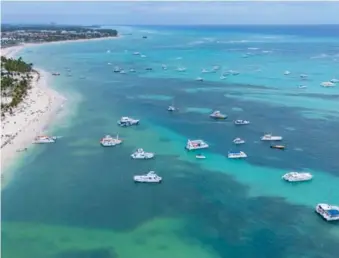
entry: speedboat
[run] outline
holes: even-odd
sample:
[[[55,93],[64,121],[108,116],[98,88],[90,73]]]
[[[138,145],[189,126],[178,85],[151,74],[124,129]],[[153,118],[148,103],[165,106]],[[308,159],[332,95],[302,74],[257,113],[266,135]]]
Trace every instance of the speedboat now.
[[[336,78],[332,79],[329,81],[332,83],[338,83],[339,81],[339,79],[334,79]]]
[[[135,159],[150,159],[154,158],[155,154],[150,152],[145,152],[142,148],[138,148],[140,149],[136,149],[138,150],[132,154],[131,155],[132,158]]]
[[[203,79],[204,78],[199,77],[198,78],[197,76],[196,81],[201,81],[202,83]]]
[[[190,151],[192,150],[205,149],[209,147],[209,145],[204,141],[200,139],[196,140],[188,140],[186,145],[186,149]]]
[[[321,203],[316,205],[315,211],[326,220],[329,221],[335,221],[339,220],[339,206],[335,206],[327,204]]]
[[[122,142],[121,138],[120,140],[117,134],[116,138],[111,137],[110,135],[107,135],[100,140],[100,144],[105,147],[110,147],[118,145],[122,143]]]
[[[271,134],[266,134],[260,138],[262,139],[260,140],[265,141],[280,141],[284,138],[281,136],[274,136]]]
[[[38,144],[51,143],[55,143],[57,138],[58,137],[52,136],[53,137],[45,136],[38,136],[34,139],[33,143]]]
[[[284,150],[285,148],[285,146],[283,145],[271,145],[270,148]]]
[[[250,124],[250,121],[246,120],[235,120],[234,123],[236,125],[246,125]]]
[[[235,138],[233,141],[233,143],[237,145],[244,144],[245,142],[246,141],[240,138]]]
[[[239,152],[228,152],[228,158],[231,159],[238,159],[247,158],[247,154],[246,153],[242,151],[237,151]]]
[[[219,111],[217,111],[219,110],[215,111],[211,114],[210,115],[211,118],[216,119],[226,119],[227,117],[227,115],[223,114]]]
[[[153,171],[151,171],[145,175],[137,175],[133,177],[133,178],[135,182],[148,183],[161,183],[162,179],[162,177],[160,177]]]
[[[320,85],[323,87],[332,87],[336,85],[334,83],[329,81],[330,82],[322,82]]]
[[[205,155],[199,154],[197,156],[196,154],[196,159],[204,159],[207,157],[203,156]]]
[[[282,180],[283,179],[289,182],[295,182],[308,181],[312,179],[313,178],[312,174],[304,172],[290,172],[282,176]]]
[[[289,75],[290,73],[290,71],[286,71],[285,70],[284,75]]]
[[[127,127],[135,125],[138,125],[140,121],[141,120],[132,119],[134,118],[125,117],[121,117],[121,119],[117,122],[119,126],[120,125],[122,127]]]

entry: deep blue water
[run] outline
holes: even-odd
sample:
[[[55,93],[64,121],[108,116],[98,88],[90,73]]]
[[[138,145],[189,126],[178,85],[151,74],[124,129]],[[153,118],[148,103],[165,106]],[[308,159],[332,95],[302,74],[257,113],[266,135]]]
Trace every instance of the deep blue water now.
[[[290,27],[273,26],[173,27],[148,26],[118,28],[123,33],[132,33],[119,39],[34,47],[25,50],[19,55],[50,72],[59,71],[61,76],[53,79],[54,87],[66,96],[71,114],[54,125],[50,132],[64,137],[56,144],[31,149],[28,153],[33,159],[23,157],[13,179],[2,191],[2,257],[68,258],[87,257],[95,258],[166,257],[251,257],[255,258],[268,257],[287,258],[292,257],[335,258],[339,251],[338,223],[326,223],[313,212],[314,206],[319,202],[338,204],[339,166],[337,159],[339,148],[333,141],[339,137],[338,88],[326,89],[319,86],[322,81],[338,78],[339,39],[333,36],[338,26]],[[187,139],[202,138],[210,144],[210,149],[204,152],[206,160],[196,160],[194,155],[183,150]],[[282,174],[294,170],[310,171],[316,176],[312,182],[290,185],[281,180]],[[161,185],[137,185],[132,182],[133,175],[149,171],[154,170],[165,179]],[[260,137],[266,132],[282,135],[287,149],[283,151],[269,149],[269,143],[260,142]],[[118,134],[124,141],[122,145],[112,148],[100,148],[98,140],[107,133]],[[220,81],[220,72],[202,75],[199,70],[218,65],[224,70],[238,70],[240,74]],[[131,160],[130,155],[138,147],[157,153],[155,160],[145,161]],[[142,119],[140,126],[133,128],[118,128],[115,122],[124,115]],[[236,161],[226,159],[227,151],[240,149],[248,153],[248,159]],[[230,117],[224,122],[213,122],[208,116],[212,110],[220,110]],[[127,70],[134,68],[137,73],[117,74],[112,72],[115,64]],[[251,121],[250,126],[236,127],[232,122],[236,119],[247,119]],[[239,136],[247,140],[242,147],[232,145],[232,140]],[[168,113],[167,108],[173,102],[180,110],[175,113]],[[187,67],[187,72],[179,73],[175,69],[179,66]],[[299,73],[309,74],[308,80],[300,80]],[[307,90],[297,89],[300,83],[307,84]],[[140,51],[146,58],[133,55],[133,51]],[[194,81],[197,76],[204,76],[205,82]],[[168,71],[161,70],[162,63],[168,64]],[[283,76],[285,70],[291,70],[291,77]],[[71,77],[66,76],[66,68],[72,69]],[[153,67],[153,72],[145,71],[146,67]],[[250,51],[250,58],[241,57]]]

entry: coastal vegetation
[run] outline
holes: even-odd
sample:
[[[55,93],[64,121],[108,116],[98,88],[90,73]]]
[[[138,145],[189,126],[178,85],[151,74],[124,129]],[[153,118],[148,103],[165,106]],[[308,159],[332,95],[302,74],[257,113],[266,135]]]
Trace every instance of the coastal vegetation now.
[[[23,61],[21,57],[17,59],[7,58],[1,55],[1,116],[3,117],[6,112],[12,113],[13,109],[24,99],[28,92],[31,86],[32,74],[34,71],[32,67],[32,63],[27,63]]]
[[[16,45],[22,43],[37,43],[69,40],[88,39],[108,37],[114,37],[118,36],[117,30],[111,29],[102,29],[95,27],[78,26],[56,25],[21,25],[1,24],[1,46],[3,47]]]

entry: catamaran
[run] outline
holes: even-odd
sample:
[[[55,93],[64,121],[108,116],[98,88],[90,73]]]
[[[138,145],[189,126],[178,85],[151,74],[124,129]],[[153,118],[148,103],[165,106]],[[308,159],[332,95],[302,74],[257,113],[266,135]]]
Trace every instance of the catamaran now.
[[[186,145],[186,149],[190,151],[193,150],[204,149],[209,148],[209,145],[204,141],[200,139],[196,140],[188,140]]]
[[[247,154],[246,153],[242,151],[237,151],[239,152],[229,152],[228,154],[228,158],[231,159],[238,159],[247,158]]]
[[[216,119],[226,119],[227,117],[227,115],[223,114],[218,110],[216,111],[215,111],[211,114],[210,115],[211,118]]]
[[[135,182],[148,183],[160,183],[162,181],[162,177],[160,177],[153,171],[151,171],[145,175],[137,175],[133,178]]]
[[[107,135],[100,140],[100,144],[105,147],[110,147],[118,145],[122,143],[122,142],[121,138],[120,140],[117,134],[116,138],[111,137],[110,135]]]
[[[283,179],[289,182],[296,182],[307,181],[312,180],[313,176],[312,174],[305,172],[290,172],[282,176],[282,180]]]
[[[326,220],[329,221],[338,221],[339,219],[339,206],[335,206],[323,203],[318,203],[315,209],[316,212]]]
[[[260,138],[262,139],[260,140],[265,141],[280,141],[284,138],[281,136],[274,136],[271,134],[266,134]]]
[[[140,121],[140,120],[135,119],[127,117],[121,117],[121,119],[116,123],[122,127],[127,127],[135,125],[138,125]]]
[[[132,158],[135,159],[150,159],[154,158],[155,154],[150,152],[145,152],[142,148],[138,148],[140,149],[136,149],[138,150],[132,154],[131,155]]]

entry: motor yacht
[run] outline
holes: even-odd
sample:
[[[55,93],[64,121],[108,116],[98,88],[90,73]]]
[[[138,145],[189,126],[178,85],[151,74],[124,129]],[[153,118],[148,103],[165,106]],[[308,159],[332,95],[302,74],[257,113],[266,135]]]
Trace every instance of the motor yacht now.
[[[55,143],[57,139],[57,137],[53,136],[52,137],[46,136],[38,136],[34,139],[33,143],[38,144],[53,143]]]
[[[244,144],[245,142],[246,141],[240,138],[235,138],[233,141],[233,143],[237,145]]]
[[[100,144],[105,147],[110,147],[118,145],[122,143],[122,142],[121,138],[120,140],[117,134],[116,138],[111,137],[110,135],[107,135],[100,140]]]
[[[228,152],[228,158],[231,159],[238,159],[247,158],[247,154],[246,153],[242,151],[237,151],[239,152]]]
[[[292,72],[289,71],[286,71],[285,70],[284,75],[288,75]]]
[[[334,87],[335,85],[335,83],[328,81],[330,82],[322,82],[320,85],[323,87]]]
[[[282,180],[283,179],[289,182],[295,182],[308,181],[312,179],[313,178],[312,174],[304,172],[290,172],[282,176]]]
[[[193,150],[204,149],[209,148],[209,145],[204,141],[200,139],[196,140],[188,140],[186,145],[186,149],[190,151]]]
[[[246,125],[250,124],[250,121],[246,120],[235,120],[234,123],[236,125]]]
[[[329,221],[338,221],[339,219],[339,206],[335,206],[323,203],[318,203],[315,209],[316,212],[326,220]]]
[[[159,177],[154,171],[150,171],[145,175],[137,175],[133,177],[133,178],[135,182],[146,183],[161,183],[162,179],[162,177]]]
[[[196,159],[204,159],[207,157],[203,156],[205,155],[199,154],[197,156],[196,154]]]
[[[223,114],[219,111],[217,111],[219,110],[215,111],[211,114],[210,115],[211,118],[216,119],[226,119],[227,117],[227,115]]]
[[[138,150],[132,154],[131,155],[132,158],[135,159],[150,159],[154,158],[155,154],[150,152],[145,152],[142,148],[138,148],[140,149],[136,149]]]
[[[200,82],[204,81],[203,78],[199,77],[198,77],[197,76],[196,81],[202,81]]]
[[[135,125],[138,125],[140,121],[140,120],[135,119],[127,117],[121,117],[121,119],[117,122],[119,126],[120,125],[122,127],[127,127]]]
[[[271,145],[270,148],[284,150],[285,148],[285,146],[283,145]]]
[[[262,139],[260,140],[265,141],[280,141],[284,138],[281,136],[274,136],[271,134],[266,134],[260,138]]]

